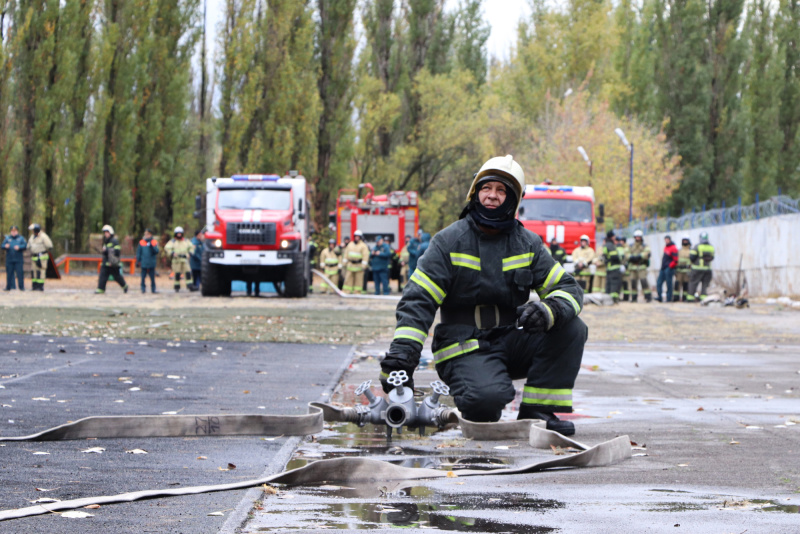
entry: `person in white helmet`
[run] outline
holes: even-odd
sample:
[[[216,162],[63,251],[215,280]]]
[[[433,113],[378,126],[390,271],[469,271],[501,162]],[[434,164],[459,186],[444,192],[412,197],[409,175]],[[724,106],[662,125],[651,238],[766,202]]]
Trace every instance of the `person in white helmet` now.
[[[185,277],[185,287],[192,292],[198,289],[192,282],[192,275],[189,260],[194,251],[195,247],[189,240],[185,239],[184,229],[179,226],[174,229],[174,236],[165,246],[165,251],[171,259],[171,266],[174,276],[174,291],[179,293],[181,277]]]
[[[48,264],[50,260],[50,252],[53,248],[53,243],[47,234],[43,231],[38,223],[34,223],[29,226],[29,230],[33,233],[28,238],[27,248],[31,255],[32,269],[31,279],[33,291],[44,291],[44,287]]]
[[[644,299],[648,303],[652,301],[652,295],[647,276],[647,269],[650,264],[650,256],[651,252],[648,246],[643,242],[643,232],[637,229],[634,233],[634,243],[629,250],[627,271],[630,273],[630,280],[631,302],[637,302],[639,285],[640,283]]]
[[[363,292],[364,277],[365,271],[370,255],[370,250],[363,240],[363,234],[360,230],[356,230],[353,235],[353,239],[345,248],[343,254],[343,269],[345,272],[345,277],[343,287],[344,292],[352,294],[358,294]]]
[[[684,302],[688,301],[691,266],[691,251],[692,247],[690,238],[684,235],[681,240],[681,247],[678,252],[678,260],[673,297],[674,302],[680,301]]]
[[[438,308],[442,322],[436,327],[432,346],[437,374],[448,385],[462,417],[477,422],[498,421],[504,406],[515,398],[514,379],[526,379],[518,419],[544,419],[548,429],[567,435],[575,434],[573,422],[560,420],[555,414],[572,412],[572,390],[580,366],[588,328],[578,317],[583,305],[583,292],[577,283],[546,250],[541,238],[525,229],[515,216],[524,191],[524,172],[512,155],[489,159],[474,177],[460,219],[435,235],[405,288],[396,310],[397,324],[390,350],[381,363],[381,381],[385,392],[393,388],[387,379],[392,371],[404,371],[411,377],[419,361],[421,351]],[[537,291],[539,300],[528,302],[532,289]]]
[[[588,235],[580,235],[580,246],[573,249],[572,256],[572,260],[574,264],[574,274],[578,283],[583,290],[592,291],[588,285],[592,275],[590,267],[596,256],[594,249],[590,245],[590,239]]]
[[[121,247],[117,238],[114,233],[114,229],[109,225],[102,226],[103,235],[102,260],[97,289],[96,288],[95,294],[105,294],[107,281],[111,278],[118,283],[126,294],[129,288],[123,276],[121,266]]]

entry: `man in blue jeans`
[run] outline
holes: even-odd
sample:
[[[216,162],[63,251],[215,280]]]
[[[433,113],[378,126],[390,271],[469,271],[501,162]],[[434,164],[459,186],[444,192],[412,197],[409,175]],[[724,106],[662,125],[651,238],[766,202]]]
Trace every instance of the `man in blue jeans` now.
[[[383,286],[383,295],[389,295],[390,291],[389,286],[389,265],[392,255],[391,249],[383,237],[379,237],[371,255],[371,267],[373,275],[373,279],[375,286],[375,295],[381,295],[381,286]]]
[[[662,302],[662,284],[666,283],[667,287],[666,302],[672,302],[673,298],[673,277],[678,261],[678,250],[676,246],[672,241],[668,234],[665,238],[665,247],[660,270],[656,285],[656,296],[655,300]]]
[[[15,279],[17,280],[19,289],[24,291],[23,253],[27,247],[27,243],[24,237],[20,236],[17,225],[11,226],[9,235],[6,235],[1,247],[6,253],[6,261],[7,283],[5,291],[9,291],[16,288]]]

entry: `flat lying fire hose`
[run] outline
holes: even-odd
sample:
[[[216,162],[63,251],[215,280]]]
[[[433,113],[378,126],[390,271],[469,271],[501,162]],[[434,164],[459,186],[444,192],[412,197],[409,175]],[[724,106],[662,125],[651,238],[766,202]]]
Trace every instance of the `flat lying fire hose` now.
[[[341,408],[321,403],[309,403],[309,414],[297,416],[273,415],[235,415],[103,416],[86,418],[31,435],[15,437],[0,437],[0,441],[44,441],[95,438],[270,435],[309,435],[323,431],[323,422],[349,422],[353,408]],[[388,462],[366,458],[344,457],[313,462],[303,467],[262,478],[226,484],[169,489],[149,490],[55,502],[0,512],[0,521],[80,508],[93,504],[102,505],[133,501],[148,498],[176,496],[241,489],[272,483],[295,485],[328,483],[349,484],[369,482],[447,478],[447,472],[435,469],[402,467]],[[572,455],[566,455],[516,468],[504,468],[488,470],[458,470],[458,477],[470,476],[526,474],[559,467],[596,467],[610,465],[632,457],[629,436],[621,436],[591,447],[545,429],[543,421],[522,420],[492,423],[476,423],[461,418],[456,410],[450,410],[446,417],[449,424],[460,424],[464,438],[478,440],[526,440],[535,448],[570,447],[581,451]]]

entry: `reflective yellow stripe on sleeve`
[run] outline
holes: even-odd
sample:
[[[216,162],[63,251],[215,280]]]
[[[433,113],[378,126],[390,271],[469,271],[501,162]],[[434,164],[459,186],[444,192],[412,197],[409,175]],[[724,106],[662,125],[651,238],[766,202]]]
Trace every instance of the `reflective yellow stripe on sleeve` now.
[[[444,348],[434,352],[434,360],[436,365],[448,360],[467,353],[475,351],[479,348],[479,343],[477,339],[469,339],[461,343],[455,343]]]
[[[409,280],[414,282],[426,290],[433,298],[437,304],[441,304],[446,296],[446,293],[425,274],[418,268],[414,272]]]
[[[464,267],[480,271],[480,258],[475,256],[470,255],[461,253],[457,253],[451,252],[450,255],[452,265]]]
[[[534,257],[534,253],[527,253],[515,256],[507,258],[503,258],[502,263],[504,271],[526,267],[531,265]]]
[[[574,297],[565,291],[561,290],[557,290],[545,295],[544,299],[545,298],[553,297],[557,298],[561,298],[565,300],[572,305],[576,316],[580,314],[582,308],[575,299]]]
[[[551,288],[557,284],[565,273],[566,272],[561,265],[557,263],[553,267],[546,278],[544,285],[537,290],[537,292],[540,296],[543,294],[548,292]]]
[[[398,327],[395,331],[393,339],[409,339],[417,342],[423,345],[427,337],[427,333],[419,329],[411,327]]]

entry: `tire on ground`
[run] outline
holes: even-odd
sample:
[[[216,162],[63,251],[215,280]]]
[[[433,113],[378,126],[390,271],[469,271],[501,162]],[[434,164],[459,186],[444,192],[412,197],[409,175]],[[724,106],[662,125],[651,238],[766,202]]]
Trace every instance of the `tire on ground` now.
[[[284,296],[291,298],[298,298],[306,296],[308,291],[308,282],[306,276],[308,259],[307,254],[303,254],[294,262],[289,266],[284,283]]]
[[[202,281],[201,288],[201,292],[203,296],[220,296],[222,287],[221,281],[222,271],[218,266],[210,262],[210,255],[208,251],[204,251],[201,268],[201,277]]]

